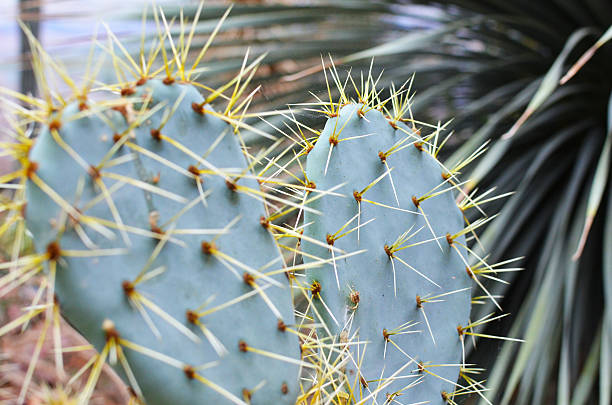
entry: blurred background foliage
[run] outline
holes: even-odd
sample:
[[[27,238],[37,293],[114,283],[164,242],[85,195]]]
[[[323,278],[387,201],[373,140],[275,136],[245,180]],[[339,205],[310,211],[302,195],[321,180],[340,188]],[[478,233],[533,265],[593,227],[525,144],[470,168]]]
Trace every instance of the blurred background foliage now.
[[[487,282],[487,288],[500,298],[504,311],[512,314],[487,328],[483,333],[524,338],[526,343],[517,344],[481,339],[469,360],[487,368],[488,399],[497,404],[612,404],[612,209],[610,163],[612,143],[612,43],[612,3],[608,0],[469,0],[426,1],[290,0],[280,1],[236,0],[207,59],[200,80],[213,87],[239,68],[247,47],[251,58],[267,53],[254,82],[262,86],[251,107],[256,111],[283,109],[285,105],[313,101],[312,93],[325,97],[326,89],[320,61],[328,64],[331,55],[341,76],[367,71],[374,57],[373,75],[385,70],[379,85],[402,84],[415,72],[413,111],[418,120],[436,122],[455,117],[449,126],[455,133],[445,148],[447,166],[469,155],[488,140],[488,152],[464,171],[463,179],[473,178],[465,190],[496,188],[495,193],[516,192],[510,197],[485,206],[486,214],[500,213],[479,236],[493,262],[523,255],[522,272],[496,274],[505,283]],[[85,12],[71,7],[75,1],[25,1],[24,21],[43,26],[50,20],[83,21],[90,31],[100,14],[91,4]],[[108,10],[108,16],[103,16],[132,54],[138,53],[141,2]],[[227,10],[227,1],[206,3],[194,43],[195,54]],[[77,71],[88,41],[66,34],[63,46],[52,52]],[[193,19],[197,2],[163,1],[161,5],[168,20]],[[2,68],[22,62],[22,90],[34,92],[27,78],[27,56],[7,62],[1,61]],[[492,302],[474,306],[473,320],[495,311]],[[297,112],[298,120],[314,126],[320,124],[313,114]],[[565,74],[581,59],[580,69],[571,78]],[[466,399],[466,403],[486,403],[477,397]],[[46,7],[67,11],[47,14]],[[102,42],[107,35],[100,28],[98,39]],[[44,27],[39,32],[44,45],[46,41]],[[146,26],[155,26],[150,17]]]

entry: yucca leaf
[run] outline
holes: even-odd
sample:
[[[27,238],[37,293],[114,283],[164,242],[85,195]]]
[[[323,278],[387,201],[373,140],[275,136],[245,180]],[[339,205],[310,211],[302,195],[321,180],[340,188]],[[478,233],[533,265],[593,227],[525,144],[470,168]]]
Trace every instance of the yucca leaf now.
[[[611,315],[609,309],[605,315],[602,327],[601,346],[599,379],[600,377],[599,401],[601,405],[612,402],[612,322],[610,322]]]
[[[584,247],[589,232],[602,199],[607,181],[609,176],[610,166],[610,155],[612,147],[612,92],[608,106],[608,129],[606,139],[603,146],[601,154],[599,157],[596,170],[592,182],[589,194],[588,207],[587,205],[585,224],[579,244],[572,260],[577,260],[580,256]]]
[[[597,50],[612,38],[612,24],[594,45],[589,48],[569,70],[561,79],[559,83],[564,84],[569,80],[590,60]]]
[[[545,353],[539,350],[552,333],[555,327],[561,320],[561,311],[556,309],[563,305],[559,292],[562,288],[564,268],[567,262],[568,253],[566,248],[568,242],[563,239],[571,223],[572,200],[577,196],[588,167],[590,155],[594,154],[596,145],[593,138],[587,138],[582,147],[580,153],[581,158],[576,163],[569,183],[563,194],[568,198],[560,204],[555,215],[555,225],[548,237],[540,263],[536,270],[540,276],[530,290],[521,311],[525,311],[526,329],[524,335],[525,342],[520,348],[507,383],[504,388],[504,394],[501,401],[502,405],[509,403],[520,380],[521,381],[520,392],[531,393],[532,385],[530,379],[524,379],[525,370],[531,364],[534,368],[541,360],[541,356]],[[493,374],[490,380],[496,380],[491,385],[490,399],[494,397],[499,379],[503,378],[500,370],[498,375]],[[574,224],[572,234],[576,235],[576,224]]]
[[[581,28],[573,33],[568,39],[563,49],[544,77],[538,89],[529,103],[526,109],[517,121],[503,137],[506,139],[514,136],[520,127],[551,95],[557,87],[566,60],[570,53],[583,38],[592,31],[590,28]]]
[[[570,402],[573,405],[583,405],[588,403],[590,394],[594,386],[598,370],[600,358],[600,354],[602,347],[602,326],[600,326],[596,334],[592,345],[579,379],[575,385],[575,389]]]

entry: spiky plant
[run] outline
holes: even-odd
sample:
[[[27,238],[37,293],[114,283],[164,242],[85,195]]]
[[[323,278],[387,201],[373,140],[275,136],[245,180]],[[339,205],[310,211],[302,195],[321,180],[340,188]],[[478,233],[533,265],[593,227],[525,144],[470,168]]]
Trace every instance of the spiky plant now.
[[[347,403],[376,402],[383,396],[387,402],[401,401],[454,404],[462,395],[479,392],[483,386],[470,374],[478,371],[465,361],[464,338],[474,334],[478,325],[497,319],[490,315],[478,322],[470,322],[471,286],[482,274],[478,267],[493,268],[474,255],[466,245],[466,235],[470,236],[486,219],[464,225],[465,211],[479,204],[466,195],[460,195],[456,168],[447,169],[436,158],[444,143],[441,139],[442,128],[423,124],[415,120],[410,111],[410,84],[391,89],[391,96],[382,100],[370,73],[360,87],[354,86],[359,99],[348,98],[344,82],[340,81],[336,69],[329,72],[338,87],[339,97],[314,109],[329,119],[313,141],[314,145],[305,144],[303,154],[307,156],[305,177],[313,187],[334,190],[350,197],[342,199],[330,194],[305,203],[323,214],[304,213],[302,250],[305,262],[313,262],[313,258],[328,257],[332,262],[327,266],[306,271],[306,278],[310,292],[309,306],[313,319],[323,324],[316,329],[322,341],[330,340],[343,350],[330,354],[330,360],[344,371],[336,383],[347,391]],[[362,253],[349,257],[339,254],[343,249]]]
[[[417,190],[420,202],[443,194],[428,221],[423,211],[398,210],[414,215],[412,222],[402,215],[381,222],[402,227],[422,221],[451,233],[415,243],[417,252],[445,237],[448,247],[434,262],[426,251],[419,253],[419,266],[433,265],[442,293],[413,300],[414,290],[407,295],[403,287],[422,284],[398,275],[397,311],[388,321],[403,320],[402,305],[412,303],[414,313],[430,302],[452,301],[432,314],[426,353],[411,351],[413,359],[390,353],[396,373],[370,388],[364,399],[345,386],[352,373],[378,376],[379,361],[351,365],[348,370],[328,357],[338,346],[321,335],[321,325],[326,323],[306,310],[294,324],[290,285],[303,294],[305,290],[290,271],[313,271],[366,251],[362,250],[328,258],[304,247],[307,263],[285,266],[273,238],[296,243],[282,246],[295,253],[302,239],[313,243],[309,223],[287,226],[281,221],[293,212],[322,215],[321,224],[330,225],[338,217],[310,206],[315,200],[337,195],[322,178],[319,189],[310,181],[301,185],[286,182],[287,166],[321,152],[326,134],[297,123],[294,136],[306,128],[316,136],[294,138],[286,133],[262,152],[246,148],[243,132],[275,138],[243,122],[254,93],[246,91],[260,58],[248,64],[246,56],[237,76],[215,89],[192,80],[209,46],[202,47],[194,63],[185,63],[194,35],[181,20],[179,38],[172,38],[170,22],[155,10],[158,32],[148,52],[142,46],[138,64],[111,32],[107,44],[98,44],[110,60],[117,79],[109,84],[97,79],[103,64],[94,50],[90,54],[82,87],[48,55],[28,30],[40,99],[1,88],[10,118],[9,141],[2,143],[2,153],[14,159],[16,169],[0,177],[0,185],[12,195],[2,203],[3,221],[0,229],[6,261],[0,264],[0,298],[20,289],[31,291],[31,301],[17,317],[0,325],[0,338],[35,323],[40,327],[16,403],[34,398],[31,382],[49,339],[59,383],[75,390],[76,403],[88,404],[107,362],[112,365],[130,387],[131,403],[167,404],[206,401],[241,404],[287,403],[374,402],[388,388],[395,389],[391,396],[406,395],[454,404],[456,378],[461,374],[467,382],[461,393],[479,391],[480,383],[471,383],[462,350],[464,339],[478,323],[469,322],[469,274],[463,269],[464,255],[450,249],[476,227],[463,228],[462,205],[454,203],[455,169],[443,173],[435,156],[440,128],[421,140],[414,129],[404,137],[409,114],[409,90],[402,88],[382,101],[370,72],[365,83],[363,122],[378,116],[373,146],[388,149],[391,128],[398,128],[397,153],[412,141],[418,149],[414,160],[427,163],[412,179],[429,178]],[[89,352],[97,350],[66,382],[63,351]],[[91,344],[64,348],[61,316],[71,323]],[[373,302],[363,320],[373,319],[385,302],[375,296],[388,288],[384,280],[375,294],[363,287],[362,294]],[[402,328],[383,333],[384,342],[401,343]],[[272,157],[267,156],[286,138],[296,141]],[[434,334],[443,336],[444,351],[436,355]],[[54,79],[61,79],[69,91],[57,91],[51,84]],[[348,98],[329,102],[336,115]],[[303,150],[281,165],[281,158],[296,148]],[[365,342],[345,341],[343,352]],[[416,379],[402,389],[395,379]],[[219,98],[225,101],[219,111],[209,104]],[[314,375],[304,373],[301,385],[297,369],[314,370]],[[332,77],[342,94],[338,73],[333,69]],[[351,163],[340,165],[340,171],[351,171]],[[383,114],[393,110],[393,118],[389,123]],[[439,366],[447,369],[433,373],[427,369]],[[333,308],[339,318],[344,306]],[[456,294],[460,299],[438,299]],[[303,342],[301,357],[298,350],[299,339]]]

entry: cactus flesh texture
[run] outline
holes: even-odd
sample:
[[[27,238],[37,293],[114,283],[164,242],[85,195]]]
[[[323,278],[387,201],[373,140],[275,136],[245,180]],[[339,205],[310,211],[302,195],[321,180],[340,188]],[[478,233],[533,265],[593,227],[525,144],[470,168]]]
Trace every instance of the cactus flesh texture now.
[[[46,256],[45,266],[55,280],[55,292],[63,314],[99,351],[102,365],[104,356],[117,357],[116,367],[135,391],[141,392],[148,405],[210,403],[293,404],[298,392],[299,347],[296,337],[285,330],[293,321],[290,287],[282,271],[267,276],[266,272],[283,267],[282,258],[271,234],[259,224],[265,209],[258,196],[259,185],[250,173],[235,129],[207,104],[194,86],[150,78],[124,92],[124,103],[116,100],[69,105],[57,112],[35,143],[29,155],[26,220],[39,252]]]
[[[319,211],[321,215],[305,212],[305,234],[309,239],[303,242],[306,260],[312,256],[329,258],[329,264],[307,271],[316,320],[326,326],[318,330],[321,337],[331,333],[334,342],[347,346],[343,353],[345,385],[355,403],[375,391],[385,392],[388,401],[400,397],[402,403],[445,403],[447,394],[454,391],[462,361],[459,325],[467,325],[471,304],[470,281],[462,251],[455,247],[464,244],[462,212],[455,203],[454,187],[441,164],[434,158],[433,148],[410,127],[365,104],[347,103],[332,114],[307,158],[306,176],[319,189],[334,189],[347,197],[325,196],[312,201],[309,206]],[[347,258],[345,252],[360,252]]]

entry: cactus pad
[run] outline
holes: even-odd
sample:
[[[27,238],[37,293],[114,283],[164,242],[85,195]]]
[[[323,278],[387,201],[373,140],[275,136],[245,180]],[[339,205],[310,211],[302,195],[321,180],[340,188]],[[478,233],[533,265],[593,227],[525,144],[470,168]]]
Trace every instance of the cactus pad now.
[[[305,214],[305,235],[313,240],[303,242],[303,250],[310,256],[330,258],[329,265],[307,271],[316,316],[327,326],[319,331],[323,336],[329,332],[337,343],[346,344],[349,349],[343,352],[347,391],[355,403],[375,392],[389,400],[396,398],[403,403],[443,404],[447,393],[454,391],[462,359],[462,347],[458,330],[458,325],[467,325],[471,306],[470,280],[462,250],[456,249],[457,244],[464,245],[462,212],[455,203],[455,187],[446,171],[430,152],[434,149],[409,126],[367,105],[351,103],[342,107],[329,118],[313,149],[308,153],[306,175],[319,189],[334,189],[347,197],[324,196],[309,204],[323,215]],[[342,253],[364,250],[361,254],[343,258]]]
[[[265,273],[283,268],[282,258],[271,234],[260,223],[260,217],[266,213],[256,180],[250,174],[234,127],[218,116],[193,86],[153,79],[124,92],[126,103],[106,102],[121,108],[111,109],[103,103],[72,104],[59,111],[34,144],[30,154],[26,220],[38,250],[46,259],[44,264],[55,279],[55,291],[63,315],[105,356],[118,356],[117,367],[136,391],[140,388],[147,404],[238,403],[267,404],[293,404],[298,391],[299,351],[297,337],[286,329],[294,323],[289,285],[283,272]]]

